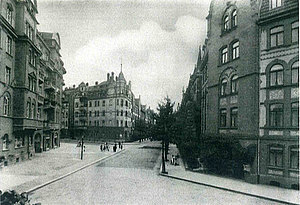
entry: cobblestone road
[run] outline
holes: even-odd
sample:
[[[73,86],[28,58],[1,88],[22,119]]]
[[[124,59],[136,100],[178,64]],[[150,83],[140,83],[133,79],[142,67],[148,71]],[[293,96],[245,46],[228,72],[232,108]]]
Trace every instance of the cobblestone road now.
[[[160,151],[158,142],[147,142],[135,146],[118,155],[103,162],[87,168],[72,175],[36,191],[30,197],[32,202],[40,202],[43,204],[277,204],[268,201],[207,187],[162,177],[158,175]]]

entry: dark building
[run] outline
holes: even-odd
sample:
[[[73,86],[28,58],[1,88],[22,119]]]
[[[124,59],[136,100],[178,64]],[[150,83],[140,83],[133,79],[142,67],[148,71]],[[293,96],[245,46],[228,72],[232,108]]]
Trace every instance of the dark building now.
[[[1,39],[4,50],[1,49],[1,67],[3,67],[1,74],[0,99],[1,104],[0,119],[1,149],[0,153],[1,161],[5,164],[14,163],[29,158],[38,152],[59,146],[60,126],[60,117],[61,95],[63,83],[63,76],[66,72],[63,66],[59,52],[60,48],[60,42],[59,35],[55,33],[38,33],[37,28],[38,22],[36,18],[37,10],[37,1],[19,1],[11,0],[2,2],[1,13]]]
[[[244,177],[247,182],[269,184],[291,188],[299,188],[299,170],[299,106],[298,49],[298,2],[291,0],[262,0],[216,1],[212,0],[207,18],[207,38],[204,45],[200,51],[196,68],[190,78],[189,84],[183,97],[183,103],[187,104],[187,95],[190,101],[196,102],[194,129],[196,130],[195,135],[208,134],[232,137],[238,140],[243,147],[255,155],[253,162],[244,166]]]

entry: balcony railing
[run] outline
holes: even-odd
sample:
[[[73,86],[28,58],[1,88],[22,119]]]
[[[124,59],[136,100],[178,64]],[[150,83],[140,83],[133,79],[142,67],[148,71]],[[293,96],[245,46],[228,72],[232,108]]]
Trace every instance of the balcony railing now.
[[[49,81],[45,81],[45,91],[55,91],[55,88],[54,83],[53,83]]]
[[[44,128],[47,129],[52,129],[56,130],[60,129],[60,124],[52,121],[45,121],[44,124]]]

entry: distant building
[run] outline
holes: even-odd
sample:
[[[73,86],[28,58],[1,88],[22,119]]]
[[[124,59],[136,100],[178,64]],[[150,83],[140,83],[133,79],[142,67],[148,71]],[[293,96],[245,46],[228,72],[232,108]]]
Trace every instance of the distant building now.
[[[61,97],[63,82],[63,76],[66,72],[64,68],[59,52],[61,44],[58,33],[46,33],[37,31],[37,6],[36,1],[17,1],[9,0],[2,2],[0,25],[2,51],[0,52],[1,62],[0,87],[0,137],[1,135],[0,153],[1,163],[7,164],[17,162],[29,158],[38,152],[59,146],[60,128],[60,115]]]
[[[69,130],[65,132],[67,137],[79,139],[83,136],[89,140],[122,140],[120,141],[130,140],[135,126],[136,121],[143,117],[142,105],[134,97],[134,95],[131,89],[131,82],[127,82],[122,71],[116,77],[113,72],[111,74],[107,73],[107,80],[101,83],[95,82],[95,85],[89,86],[88,83],[81,83],[78,87],[68,88],[65,89],[64,94],[65,95],[63,120],[66,126],[64,127]],[[65,114],[69,112],[69,116]]]

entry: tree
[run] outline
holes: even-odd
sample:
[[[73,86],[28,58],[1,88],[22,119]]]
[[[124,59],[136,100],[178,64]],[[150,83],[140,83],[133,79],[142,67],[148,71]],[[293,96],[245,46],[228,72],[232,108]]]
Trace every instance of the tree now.
[[[167,96],[162,103],[159,103],[157,108],[158,112],[157,117],[157,134],[161,137],[162,141],[162,145],[164,149],[165,150],[164,155],[165,160],[167,160],[167,156],[169,147],[170,140],[172,140],[174,127],[174,121],[175,119],[173,111],[174,102],[171,102],[171,99]]]

